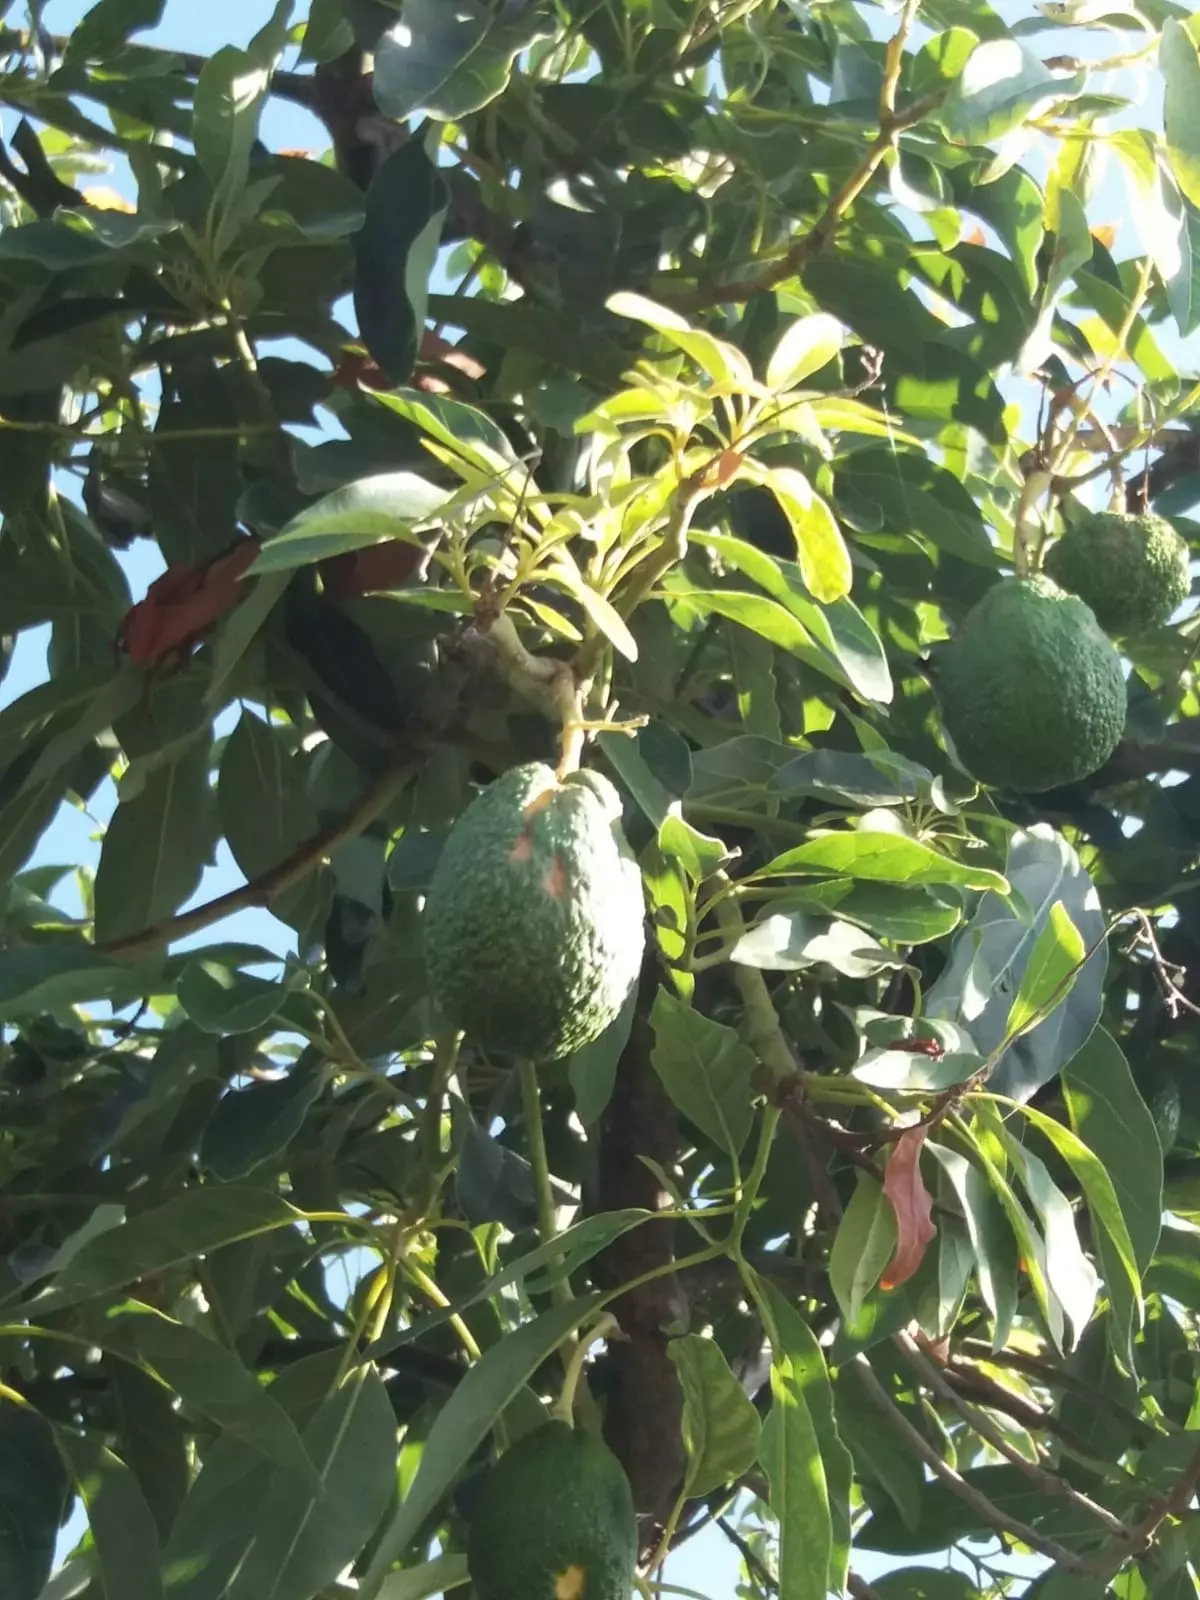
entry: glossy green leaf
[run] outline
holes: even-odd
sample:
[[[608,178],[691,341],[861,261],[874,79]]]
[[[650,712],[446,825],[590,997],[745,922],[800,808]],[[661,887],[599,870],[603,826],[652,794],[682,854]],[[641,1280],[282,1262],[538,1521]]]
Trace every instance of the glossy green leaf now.
[[[652,328],[673,346],[687,354],[715,384],[726,390],[749,389],[753,384],[753,374],[745,357],[737,347],[715,337],[706,331],[692,326],[679,314],[638,294],[622,292],[609,298],[608,309],[616,315],[638,321]]]
[[[874,1289],[896,1249],[896,1226],[894,1213],[877,1182],[865,1174],[859,1172],[856,1187],[837,1230],[830,1253],[830,1284],[839,1306],[849,1322],[856,1322],[866,1296]]]
[[[1087,952],[1082,937],[1061,900],[1056,900],[1051,906],[1030,952],[1020,985],[1009,1013],[1006,1030],[1009,1035],[1020,1033],[1050,1008],[1065,1000]]]
[[[752,1051],[740,1041],[734,1029],[716,1022],[659,987],[650,1016],[655,1041],[651,1054],[652,1063],[671,1099],[691,1122],[720,1148],[736,1157],[744,1145],[752,1124],[751,1087],[756,1064]]]
[[[456,120],[487,105],[506,88],[515,57],[549,30],[536,7],[513,8],[513,14],[497,13],[478,0],[466,0],[447,10],[435,0],[410,0],[402,23],[386,29],[375,48],[375,96],[382,113],[398,122],[422,112],[444,121]]]
[[[769,388],[777,392],[793,388],[811,375],[818,372],[837,356],[843,344],[843,331],[836,319],[823,312],[796,319],[787,327],[772,352],[766,371],[766,382]]]
[[[798,1600],[825,1600],[833,1545],[833,1529],[816,1428],[790,1358],[777,1356],[771,1367],[772,1405],[762,1429],[760,1457],[769,1482],[771,1508],[779,1527],[778,1569],[781,1591]]]
[[[852,571],[849,553],[836,520],[826,502],[815,492],[805,476],[795,469],[779,466],[761,472],[761,481],[772,493],[788,521],[796,542],[797,559],[806,586],[817,601],[828,604],[846,596],[851,588]]]
[[[986,868],[967,866],[940,854],[921,842],[899,834],[860,830],[820,836],[777,857],[754,875],[759,878],[813,875],[839,875],[861,880],[899,884],[947,884],[1006,893],[1009,886],[1002,875]]]
[[[831,1522],[829,1589],[836,1594],[844,1589],[851,1545],[851,1498],[853,1471],[850,1455],[839,1434],[833,1391],[823,1351],[807,1322],[776,1286],[759,1276],[757,1282],[765,1323],[776,1358],[788,1364],[790,1384],[804,1400],[818,1441]]]
[[[850,923],[811,916],[803,912],[768,913],[757,921],[738,941],[728,956],[732,962],[771,971],[798,971],[824,963],[847,977],[864,978],[886,969],[904,965],[901,959]]]
[[[263,546],[250,571],[251,575],[291,570],[337,555],[393,539],[416,541],[412,528],[433,516],[448,500],[450,493],[413,473],[401,471],[382,473],[353,483],[328,495],[297,515]]]
[[[1163,24],[1160,52],[1160,61],[1165,80],[1165,123],[1168,159],[1181,190],[1193,205],[1200,206],[1200,51],[1193,36],[1182,21],[1170,16]]]
[[[741,1477],[757,1459],[761,1422],[754,1405],[731,1370],[719,1346],[712,1339],[690,1334],[670,1340],[666,1350],[676,1369],[684,1394],[683,1431],[687,1457],[686,1493],[693,1498],[703,1498],[716,1489]]]

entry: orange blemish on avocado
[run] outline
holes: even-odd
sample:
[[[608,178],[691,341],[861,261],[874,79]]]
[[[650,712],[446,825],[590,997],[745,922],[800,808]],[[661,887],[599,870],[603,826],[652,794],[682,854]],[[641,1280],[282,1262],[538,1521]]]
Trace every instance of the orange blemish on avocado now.
[[[548,788],[528,803],[523,809],[521,814],[523,819],[527,823],[550,803],[556,792],[554,788]]]
[[[563,897],[569,885],[569,877],[561,855],[556,854],[543,877],[543,885],[549,896],[553,899],[558,899]]]
[[[554,1600],[580,1600],[585,1593],[587,1585],[587,1575],[585,1569],[577,1564],[572,1564],[555,1576]]]
[[[508,859],[514,864],[521,864],[529,861],[533,854],[533,842],[531,834],[526,831],[520,834],[511,848]]]

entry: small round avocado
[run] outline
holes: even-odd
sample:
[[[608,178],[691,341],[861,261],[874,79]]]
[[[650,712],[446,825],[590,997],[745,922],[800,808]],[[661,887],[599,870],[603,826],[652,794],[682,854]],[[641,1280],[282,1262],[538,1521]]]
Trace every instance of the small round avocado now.
[[[496,779],[473,800],[452,828],[430,884],[423,915],[424,942],[431,990],[447,1019],[481,1048],[544,1062],[560,1059],[595,1039],[616,1018],[638,977],[644,950],[644,898],[640,870],[621,832],[619,795],[602,773],[574,773],[560,781],[547,765],[529,762]]]
[[[553,1420],[522,1436],[487,1473],[469,1525],[468,1569],[477,1600],[629,1600],[633,1587],[637,1549],[637,1526],[630,1485],[620,1462],[600,1439]]]
[[[1046,554],[1044,570],[1059,585],[1082,599],[1092,610],[1103,629],[1116,636],[1134,633],[1163,624],[1190,593],[1189,547],[1170,522],[1150,512],[1139,516],[1113,512],[1087,515],[1071,525]]]
[[[1020,792],[1037,793],[1085,778],[1103,765],[1117,745],[1125,726],[1126,692],[1120,658],[1087,606],[1045,577],[1008,578],[998,581],[972,610],[949,643],[938,650],[936,687],[945,725],[961,763],[978,781]]]

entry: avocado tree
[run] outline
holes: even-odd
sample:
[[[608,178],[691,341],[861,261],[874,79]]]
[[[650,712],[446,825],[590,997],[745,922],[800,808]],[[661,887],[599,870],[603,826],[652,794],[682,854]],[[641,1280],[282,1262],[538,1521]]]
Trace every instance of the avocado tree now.
[[[327,0],[247,6],[236,43],[190,55],[161,33],[165,0],[97,0],[62,37],[36,2],[0,6],[0,662],[0,1594],[7,1600],[246,1600],[599,1600],[702,1591],[706,1559],[735,1558],[743,1597],[1185,1596],[1200,1589],[1200,895],[1200,722],[1188,550],[1200,528],[1200,22],[1175,0],[990,5],[982,0]],[[308,150],[274,147],[280,107],[309,127]]]

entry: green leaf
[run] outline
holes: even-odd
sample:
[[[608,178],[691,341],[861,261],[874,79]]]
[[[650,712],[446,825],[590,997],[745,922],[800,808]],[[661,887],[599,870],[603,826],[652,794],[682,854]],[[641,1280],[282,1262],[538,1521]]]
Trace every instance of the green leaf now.
[[[1012,1036],[1024,1030],[1045,1010],[1065,1000],[1086,954],[1084,941],[1061,900],[1056,900],[1051,906],[1031,951],[1007,1020],[1006,1033]]]
[[[1115,1301],[1124,1301],[1126,1291],[1131,1292],[1134,1311],[1139,1326],[1143,1312],[1139,1264],[1113,1181],[1101,1160],[1074,1132],[1030,1105],[1021,1108],[1026,1118],[1041,1131],[1070,1167],[1082,1188],[1097,1234],[1107,1238],[1113,1248],[1108,1257],[1111,1265],[1118,1265],[1125,1282],[1123,1289],[1110,1281],[1109,1287]],[[1128,1144],[1121,1165],[1128,1161]],[[1051,1241],[1047,1230],[1048,1250]]]
[[[410,138],[393,151],[375,172],[367,194],[365,221],[354,239],[355,263],[354,305],[363,341],[374,360],[394,384],[405,383],[412,374],[425,321],[429,282],[450,197],[445,184],[420,139]]]
[[[1010,837],[1004,872],[1013,892],[1008,903],[987,894],[952,944],[950,958],[927,994],[925,1012],[931,1018],[957,1018],[968,1031],[980,1055],[987,1057],[1006,1038],[1012,996],[1019,991],[1033,949],[1055,903],[1061,901],[1090,953],[1066,998],[1042,1022],[1009,1045],[988,1079],[990,1089],[1023,1101],[1059,1072],[1088,1038],[1100,1017],[1107,958],[1105,920],[1093,882],[1068,841],[1043,823]]]
[[[1018,1253],[1013,1233],[997,1196],[978,1167],[957,1151],[952,1151],[930,1139],[925,1146],[942,1168],[962,1212],[975,1258],[980,1291],[994,1322],[993,1349],[1004,1348],[1017,1308],[1017,1277]]]
[[[866,1297],[875,1287],[895,1251],[897,1239],[895,1217],[880,1185],[861,1171],[857,1176],[857,1185],[840,1223],[831,1248],[829,1264],[830,1284],[837,1302],[848,1322],[855,1323]]]
[[[735,1029],[715,1022],[659,987],[649,1019],[656,1038],[650,1058],[669,1095],[686,1117],[715,1144],[735,1157],[743,1147],[752,1123],[751,1086],[756,1064],[753,1052],[739,1040]]]
[[[629,1038],[636,1010],[637,990],[636,984],[631,990],[617,1016],[597,1038],[574,1053],[568,1062],[568,1073],[575,1100],[576,1112],[586,1129],[596,1125],[610,1101],[619,1063]]]
[[[803,1398],[818,1440],[831,1521],[831,1544],[828,1588],[834,1595],[844,1592],[851,1542],[851,1497],[854,1465],[838,1431],[833,1390],[822,1349],[806,1320],[773,1284],[755,1274],[758,1301],[776,1359],[788,1365],[790,1384]]]
[[[554,1349],[597,1308],[602,1297],[593,1294],[550,1309],[503,1337],[464,1375],[430,1427],[417,1472],[405,1498],[383,1532],[361,1587],[365,1600],[374,1600],[393,1561],[415,1536],[504,1409]]]
[[[481,109],[505,90],[515,56],[551,31],[537,6],[510,7],[512,15],[492,9],[482,0],[463,0],[448,9],[437,0],[407,0],[403,23],[385,30],[375,46],[374,93],[382,114],[398,122],[423,112],[441,121],[454,121]]]
[[[467,1584],[470,1580],[465,1555],[442,1555],[432,1561],[391,1574],[384,1581],[378,1592],[377,1600],[426,1600]]]
[[[1115,1039],[1100,1026],[1063,1071],[1063,1093],[1073,1132],[1094,1155],[1112,1183],[1128,1233],[1137,1272],[1145,1273],[1153,1260],[1162,1225],[1162,1153],[1151,1114],[1138,1091],[1126,1059]]]
[[[681,315],[638,294],[624,291],[608,298],[607,309],[612,313],[650,326],[668,342],[689,356],[695,363],[719,388],[728,392],[753,389],[753,373],[744,355],[736,346],[721,340],[704,330],[692,327]]]
[[[228,1090],[221,1098],[204,1131],[200,1145],[200,1159],[202,1167],[226,1182],[246,1177],[256,1167],[282,1152],[301,1130],[306,1115],[326,1085],[328,1072],[312,1051],[293,1066],[286,1076],[274,1081],[255,1081],[242,1088]]]
[[[974,50],[942,110],[943,124],[952,139],[967,145],[981,145],[1000,138],[1046,107],[1078,93],[1086,80],[1082,72],[1068,78],[1053,75],[1040,60],[1012,38],[984,41]]]
[[[109,1363],[117,1431],[114,1449],[133,1473],[146,1500],[161,1540],[167,1539],[191,1482],[190,1440],[181,1411],[176,1408],[176,1395],[141,1367],[121,1358]]]
[[[1168,17],[1163,23],[1159,59],[1165,82],[1164,113],[1168,160],[1181,190],[1193,205],[1200,206],[1200,52],[1186,25],[1175,17]]]
[[[375,1371],[360,1368],[321,1406],[303,1434],[303,1450],[316,1467],[320,1487],[314,1492],[298,1472],[274,1470],[254,1520],[249,1549],[227,1591],[228,1600],[307,1600],[332,1583],[371,1539],[395,1491],[396,1421],[385,1387]]]
[[[835,359],[842,347],[844,335],[841,325],[834,317],[819,312],[795,320],[784,331],[771,354],[766,373],[766,385],[776,393],[793,388],[805,378],[819,371]]]
[[[64,57],[71,64],[100,60],[118,53],[133,33],[158,26],[162,19],[165,0],[97,0],[76,24],[69,38]]]
[[[559,560],[552,568],[554,578],[579,604],[593,624],[627,660],[636,661],[638,657],[637,643],[626,622],[607,599],[588,584],[571,564],[565,560]]]
[[[852,570],[849,552],[833,513],[802,473],[790,467],[780,466],[760,471],[756,476],[772,493],[790,525],[796,544],[797,558],[806,587],[817,601],[828,604],[848,595],[852,581]]]
[[[176,990],[181,1005],[190,1017],[203,1031],[214,1034],[256,1032],[280,1011],[289,996],[288,984],[274,982],[237,971],[221,963],[207,960],[195,960],[185,966]]]
[[[835,499],[844,517],[854,526],[864,529],[886,528],[890,534],[910,533],[955,557],[993,569],[996,558],[979,509],[966,488],[947,469],[912,451],[870,447],[853,451],[835,463]]]
[[[159,1568],[159,1540],[153,1518],[132,1472],[116,1455],[95,1440],[61,1429],[57,1435],[58,1446],[70,1471],[85,1508],[95,1550],[96,1563],[105,1595],[123,1600],[165,1600]]]
[[[304,1215],[271,1192],[225,1185],[189,1189],[154,1210],[140,1214],[84,1244],[61,1271],[51,1286],[30,1304],[35,1317],[118,1291],[135,1281],[207,1254],[227,1244],[298,1223]]]
[[[95,878],[95,932],[99,943],[137,932],[173,914],[195,892],[214,845],[214,809],[208,783],[210,750],[207,739],[187,745],[174,761],[166,762],[149,774],[141,791],[132,799],[120,801],[106,831]]]
[[[0,950],[0,1020],[12,1020],[63,1006],[136,994],[139,984],[134,970],[100,954],[89,945],[59,944],[36,945]]]
[[[741,1477],[757,1458],[761,1426],[757,1411],[738,1379],[734,1377],[719,1346],[712,1339],[690,1334],[670,1340],[666,1351],[676,1368],[684,1395],[682,1427],[688,1460],[685,1493],[692,1498],[703,1498],[714,1490]]]
[[[320,1490],[316,1471],[290,1418],[233,1352],[195,1329],[162,1316],[148,1313],[135,1319],[134,1338],[139,1355],[188,1405],[217,1425],[223,1433],[241,1440],[288,1472],[298,1474]]]
[[[852,924],[812,916],[804,912],[768,913],[757,921],[738,941],[728,956],[732,962],[770,971],[799,971],[824,963],[847,977],[864,978],[889,968],[903,967],[903,959],[885,948]]]
[[[789,1357],[776,1358],[771,1369],[772,1406],[762,1429],[759,1457],[769,1480],[771,1508],[779,1525],[778,1569],[780,1592],[792,1600],[825,1600],[831,1563],[833,1529],[818,1436],[801,1385]]]
[[[901,884],[941,884],[1008,893],[1007,879],[990,869],[967,866],[944,856],[920,842],[898,834],[861,830],[821,836],[782,854],[752,875],[756,879],[793,875],[824,874],[878,882]]]
[[[251,881],[276,867],[319,831],[316,810],[308,791],[300,758],[289,750],[285,730],[267,723],[245,709],[222,752],[217,789],[218,806],[223,831],[238,867]],[[328,868],[318,864],[308,876],[271,901],[272,912],[303,933],[318,923],[333,888]]]
[[[672,579],[667,592],[672,598],[677,597],[700,610],[725,616],[759,634],[781,649],[798,656],[813,651],[812,637],[795,616],[772,600],[756,594],[729,589],[705,590],[691,588],[680,579]]]
[[[8,1600],[38,1600],[53,1568],[59,1527],[66,1507],[68,1480],[50,1425],[32,1408],[18,1406],[6,1401],[0,1407],[0,1590]]]
[[[430,518],[450,499],[450,492],[412,473],[401,471],[380,474],[359,480],[333,492],[292,518],[276,535],[263,544],[249,575],[292,570],[334,556],[389,540],[405,539],[418,544],[412,529]]]
[[[1090,1320],[1095,1304],[1098,1286],[1097,1273],[1081,1247],[1071,1203],[1053,1180],[1041,1159],[1016,1141],[1005,1129],[999,1129],[1004,1145],[1040,1220],[1044,1239],[1044,1270],[1047,1283],[1072,1325],[1075,1345]]]

